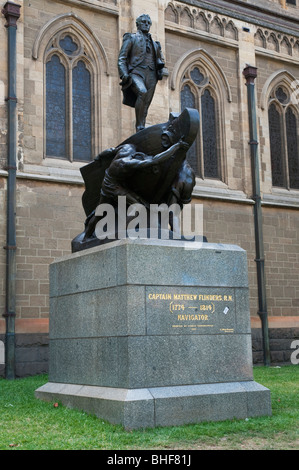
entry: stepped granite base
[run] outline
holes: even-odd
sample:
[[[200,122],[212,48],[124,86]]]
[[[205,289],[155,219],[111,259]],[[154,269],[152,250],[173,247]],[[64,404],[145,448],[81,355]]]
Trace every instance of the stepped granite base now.
[[[270,391],[253,380],[251,339],[246,252],[237,246],[168,240],[126,240],[113,242],[70,255],[54,262],[50,267],[50,339],[49,382],[36,391],[36,398],[59,401],[68,406],[84,410],[110,422],[120,424],[129,429],[244,418],[271,414]]]

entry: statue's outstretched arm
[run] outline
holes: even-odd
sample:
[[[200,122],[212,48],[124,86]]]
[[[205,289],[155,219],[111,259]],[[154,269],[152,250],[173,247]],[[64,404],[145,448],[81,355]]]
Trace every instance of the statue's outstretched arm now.
[[[174,155],[176,151],[180,149],[184,149],[187,151],[189,148],[189,144],[185,142],[181,139],[180,141],[174,144],[169,148],[163,152],[153,157],[148,161],[144,161],[144,166],[148,166],[163,162]]]
[[[189,144],[181,140],[174,144],[169,148],[161,153],[154,156],[148,156],[143,160],[132,158],[131,159],[127,158],[121,160],[117,162],[119,166],[124,170],[131,170],[133,169],[149,167],[165,161],[173,156],[177,150],[182,149],[189,150]]]

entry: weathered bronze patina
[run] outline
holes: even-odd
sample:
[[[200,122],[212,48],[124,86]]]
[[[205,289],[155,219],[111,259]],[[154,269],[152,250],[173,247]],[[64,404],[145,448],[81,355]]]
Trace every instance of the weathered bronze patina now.
[[[153,98],[157,82],[163,78],[163,70],[165,63],[162,53],[160,43],[153,40],[149,32],[152,23],[149,15],[141,15],[136,19],[137,33],[126,33],[123,38],[123,43],[119,54],[118,63],[119,76],[120,76],[123,95],[123,102],[124,104],[135,108],[136,122],[136,132],[144,129],[147,115],[149,107]]]
[[[118,199],[120,195],[126,198],[126,208],[133,204],[142,204],[148,211],[153,204],[170,206],[175,203],[181,207],[190,202],[193,188],[195,184],[195,174],[186,159],[186,153],[196,137],[199,126],[199,115],[197,110],[187,108],[180,114],[170,114],[169,120],[165,123],[154,125],[136,133],[116,147],[105,150],[95,158],[93,162],[80,169],[86,188],[82,198],[83,207],[87,218],[85,222],[85,230],[72,241],[72,252],[88,248],[109,241],[109,237],[105,240],[98,239],[95,233],[95,227],[100,218],[96,213],[97,207],[102,204],[108,204],[115,209],[115,215],[118,216]],[[112,239],[118,239],[117,227]],[[174,221],[170,219],[170,230],[173,230]]]

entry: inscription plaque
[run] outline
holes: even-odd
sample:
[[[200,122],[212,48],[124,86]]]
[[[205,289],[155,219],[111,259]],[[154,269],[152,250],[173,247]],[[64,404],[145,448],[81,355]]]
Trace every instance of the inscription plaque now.
[[[199,287],[188,288],[156,287],[146,287],[146,307],[147,329],[147,334],[227,334],[235,332],[236,318],[235,295],[235,289],[231,288],[197,288]]]

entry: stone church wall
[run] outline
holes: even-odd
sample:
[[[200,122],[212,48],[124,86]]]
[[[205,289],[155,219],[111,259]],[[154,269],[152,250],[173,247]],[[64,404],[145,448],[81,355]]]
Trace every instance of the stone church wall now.
[[[257,291],[254,228],[247,95],[243,70],[247,63],[257,67],[256,89],[264,231],[265,260],[271,353],[273,363],[289,363],[293,339],[298,339],[299,314],[299,190],[272,187],[268,115],[268,100],[273,87],[282,83],[293,92],[294,106],[298,108],[299,55],[298,6],[284,0],[217,1],[117,0],[31,0],[15,2],[21,5],[21,16],[17,24],[17,94],[18,100],[16,220],[17,224],[16,281],[16,330],[17,376],[47,372],[47,356],[49,301],[48,268],[53,260],[71,252],[71,239],[83,230],[85,217],[81,202],[84,186],[79,170],[83,162],[45,157],[45,59],[51,47],[51,39],[62,32],[72,34],[81,41],[92,70],[92,119],[94,132],[92,146],[94,156],[105,148],[116,145],[134,132],[134,111],[123,105],[117,69],[118,53],[124,32],[135,30],[135,19],[140,13],[149,12],[153,22],[151,31],[154,38],[160,41],[166,60],[167,74],[157,88],[147,121],[148,125],[167,120],[170,112],[179,112],[182,82],[196,64],[209,78],[211,92],[217,104],[217,144],[221,157],[219,179],[211,179],[198,176],[192,202],[203,205],[203,231],[211,243],[234,243],[247,250],[253,339],[254,362],[262,363],[260,322],[257,312]],[[2,248],[6,245],[7,133],[7,33],[3,14],[0,19],[0,117],[0,241]],[[4,249],[0,253],[0,315],[5,314],[6,272],[6,253]],[[5,319],[0,317],[0,341],[4,341]]]

